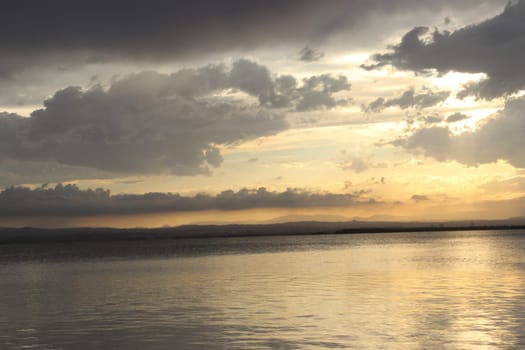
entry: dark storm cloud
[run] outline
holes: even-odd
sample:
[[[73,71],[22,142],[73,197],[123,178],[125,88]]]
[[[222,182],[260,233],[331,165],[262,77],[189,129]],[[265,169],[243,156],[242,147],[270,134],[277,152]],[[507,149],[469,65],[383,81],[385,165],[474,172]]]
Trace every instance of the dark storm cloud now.
[[[450,96],[450,92],[444,91],[434,91],[426,89],[419,93],[416,93],[414,89],[409,89],[398,97],[390,99],[386,99],[382,97],[376,99],[363,108],[365,111],[371,113],[379,112],[388,107],[398,107],[402,109],[415,108],[420,109],[432,107],[446,100]]]
[[[525,70],[523,70],[523,59],[525,55],[525,1],[522,0],[509,4],[501,14],[478,24],[465,27],[450,33],[446,31],[432,30],[427,27],[416,27],[404,35],[400,43],[392,47],[389,52],[372,56],[375,63],[363,66],[368,69],[375,69],[389,64],[404,70],[411,70],[419,72],[434,69],[441,73],[446,73],[452,71],[472,73],[485,73],[487,78],[477,83],[471,84],[458,96],[463,97],[470,95],[489,99],[513,93],[525,87]]]
[[[194,196],[183,196],[175,193],[149,193],[138,195],[125,194],[121,195],[111,195],[109,190],[99,189],[80,190],[76,185],[59,185],[52,188],[41,187],[34,189],[23,187],[10,187],[0,192],[0,216],[73,215],[92,215],[133,214],[161,212],[216,210],[235,210],[261,208],[301,208],[324,207],[340,207],[378,204],[372,199],[362,199],[358,193],[354,194],[315,193],[304,190],[291,188],[281,192],[269,191],[265,188],[251,189],[242,189],[236,192],[231,190],[224,191],[216,195],[198,194]]]
[[[412,152],[417,152],[440,161],[454,160],[467,165],[472,166],[504,160],[517,168],[525,168],[525,119],[525,98],[509,100],[502,111],[481,124],[476,131],[470,131],[457,135],[452,134],[447,127],[427,127],[416,130],[405,139],[394,141],[395,145],[401,146]]]
[[[171,74],[162,74],[154,72],[142,72],[115,81],[107,88],[97,85],[86,90],[76,87],[65,88],[44,102],[44,108],[33,112],[29,118],[4,113],[0,115],[0,160],[50,162],[76,167],[86,167],[114,173],[160,173],[169,172],[180,175],[209,173],[209,167],[219,167],[223,160],[218,147],[244,140],[277,133],[289,127],[282,112],[286,110],[306,110],[334,107],[341,103],[332,94],[351,88],[345,76],[320,75],[305,78],[300,85],[293,76],[276,76],[263,66],[249,60],[238,60],[229,68],[223,65],[211,65],[198,69],[184,69]],[[233,90],[241,91],[258,99],[258,104],[243,102],[223,94]],[[270,109],[285,108],[276,112]]]
[[[265,44],[320,42],[334,33],[344,29],[360,30],[373,19],[389,17],[409,11],[430,13],[447,9],[470,9],[473,4],[500,2],[502,0],[467,0],[463,1],[449,0],[438,1],[430,0],[338,0],[327,1],[307,0],[266,0],[262,1],[220,0],[167,1],[163,0],[133,1],[116,0],[110,1],[95,0],[85,1],[55,0],[41,1],[19,0],[4,0],[0,13],[0,76],[6,77],[34,65],[46,65],[56,67],[71,64],[84,64],[114,61],[150,61],[167,60],[199,54],[237,49],[252,49]]]

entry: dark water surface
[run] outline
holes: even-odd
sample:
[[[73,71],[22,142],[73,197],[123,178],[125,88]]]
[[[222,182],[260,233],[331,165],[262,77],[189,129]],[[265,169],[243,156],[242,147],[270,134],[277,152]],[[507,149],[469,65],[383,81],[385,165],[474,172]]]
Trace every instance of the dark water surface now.
[[[375,349],[525,349],[525,231],[486,231],[482,232],[460,232],[264,237],[121,242],[0,245],[0,349],[313,349],[336,348]]]

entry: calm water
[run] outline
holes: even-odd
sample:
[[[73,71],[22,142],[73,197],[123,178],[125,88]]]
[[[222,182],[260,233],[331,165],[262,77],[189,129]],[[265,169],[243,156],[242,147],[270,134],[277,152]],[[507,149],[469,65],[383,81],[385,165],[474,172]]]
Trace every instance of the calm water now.
[[[378,349],[525,349],[525,231],[475,232],[266,237],[135,242],[27,245],[0,245],[0,349],[312,349],[335,348]]]

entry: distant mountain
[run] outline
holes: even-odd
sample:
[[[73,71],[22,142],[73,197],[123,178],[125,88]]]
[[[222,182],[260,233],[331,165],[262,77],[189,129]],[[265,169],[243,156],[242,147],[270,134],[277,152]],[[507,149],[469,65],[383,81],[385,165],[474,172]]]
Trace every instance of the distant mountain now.
[[[270,220],[265,221],[260,223],[267,223],[269,224],[276,223],[305,222],[311,221],[320,222],[346,222],[351,220],[350,218],[340,215],[331,215],[325,214],[327,215],[289,215],[277,217]]]
[[[132,240],[148,240],[214,237],[229,237],[283,235],[341,234],[439,231],[480,230],[495,229],[499,230],[516,229],[525,229],[525,218],[513,218],[506,220],[488,220],[444,222],[402,222],[380,221],[344,221],[336,222],[298,221],[282,223],[260,224],[195,225],[187,225],[176,227],[148,228],[121,229],[115,228],[77,228],[45,229],[28,227],[24,228],[0,228],[0,244],[46,242],[62,242]]]
[[[368,221],[373,221],[378,222],[376,221],[385,222],[405,222],[409,221],[407,218],[398,216],[386,215],[372,215],[374,216],[364,217],[353,217],[352,220],[355,221],[365,221],[370,222]]]
[[[288,215],[276,217],[268,220],[239,222],[240,221],[200,221],[191,223],[191,225],[232,225],[239,224],[243,225],[256,224],[277,224],[299,222],[322,222],[326,223],[343,222],[381,222],[379,223],[388,222],[409,222],[406,218],[397,216],[383,215],[376,215],[368,217],[353,217],[351,218],[346,216],[340,215],[321,214],[315,215],[297,214],[295,215]]]
[[[288,215],[276,217],[268,220],[264,220],[258,221],[253,222],[252,220],[243,222],[244,221],[199,221],[191,223],[190,225],[235,225],[237,224],[244,225],[257,224],[255,225],[264,224],[277,224],[297,222],[345,222],[351,221],[352,219],[348,217],[340,215],[330,215],[328,214],[324,215]]]

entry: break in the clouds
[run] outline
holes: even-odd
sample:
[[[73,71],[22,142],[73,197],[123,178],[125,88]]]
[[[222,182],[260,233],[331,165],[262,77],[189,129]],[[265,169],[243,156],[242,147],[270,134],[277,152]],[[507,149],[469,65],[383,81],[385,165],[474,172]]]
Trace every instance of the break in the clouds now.
[[[50,66],[77,65],[109,62],[152,61],[167,60],[232,50],[249,50],[263,45],[292,43],[321,42],[340,30],[361,31],[367,28],[369,22],[376,23],[381,16],[398,14],[460,9],[469,9],[473,4],[499,2],[495,0],[436,1],[432,0],[336,0],[327,2],[314,0],[274,0],[256,1],[228,0],[218,1],[212,0],[170,1],[160,0],[131,2],[122,0],[106,1],[98,0],[84,1],[52,0],[46,1],[9,0],[3,1],[0,17],[0,77],[8,77],[34,66]]]
[[[374,69],[387,65],[392,65],[400,69],[418,71],[435,70],[440,73],[454,72],[479,73],[485,73],[487,77],[479,82],[469,84],[461,93],[460,97],[471,95],[482,98],[489,99],[514,93],[525,87],[525,72],[523,68],[523,58],[525,54],[525,1],[520,0],[509,3],[501,14],[480,23],[462,28],[452,32],[435,30],[422,26],[413,29],[406,33],[398,44],[393,46],[389,52],[377,54],[372,57],[375,62],[364,66],[368,69]]]
[[[402,109],[413,108],[420,109],[432,107],[445,101],[450,96],[450,92],[446,91],[433,91],[425,88],[422,92],[416,93],[414,88],[412,88],[405,91],[398,97],[387,99],[380,97],[370,103],[364,107],[364,110],[369,113],[375,113],[380,112],[384,109],[390,107],[398,107]]]
[[[299,82],[292,75],[274,75],[265,67],[249,60],[237,60],[230,68],[223,65],[211,65],[198,69],[184,69],[171,74],[148,72],[137,73],[115,81],[108,87],[97,85],[88,89],[69,87],[57,92],[44,103],[44,108],[34,111],[29,118],[7,113],[0,114],[0,153],[4,159],[14,161],[51,162],[66,166],[85,167],[113,173],[169,173],[184,175],[208,173],[210,167],[219,167],[223,161],[220,146],[281,132],[289,127],[284,112],[332,108],[345,101],[334,98],[335,93],[351,89],[345,76],[320,75],[308,77]],[[256,99],[256,104],[227,94],[236,90]]]
[[[346,207],[377,204],[376,200],[369,198],[362,198],[361,193],[349,194],[316,193],[305,190],[290,188],[282,192],[270,191],[263,187],[255,189],[227,190],[216,195],[200,194],[193,196],[184,196],[174,193],[148,193],[137,195],[127,194],[111,195],[110,191],[105,189],[83,190],[74,185],[63,185],[59,184],[52,188],[41,187],[33,189],[25,187],[10,187],[0,192],[0,216],[77,216],[134,214],[164,212],[179,212],[211,210],[235,210],[261,208],[304,208],[327,207]]]
[[[405,139],[396,140],[394,144],[413,152],[420,152],[425,156],[434,158],[440,161],[454,160],[467,165],[472,166],[503,160],[518,168],[525,168],[525,137],[525,97],[508,101],[502,111],[486,120],[474,131],[468,131],[455,135],[446,126],[424,127],[416,130]]]

